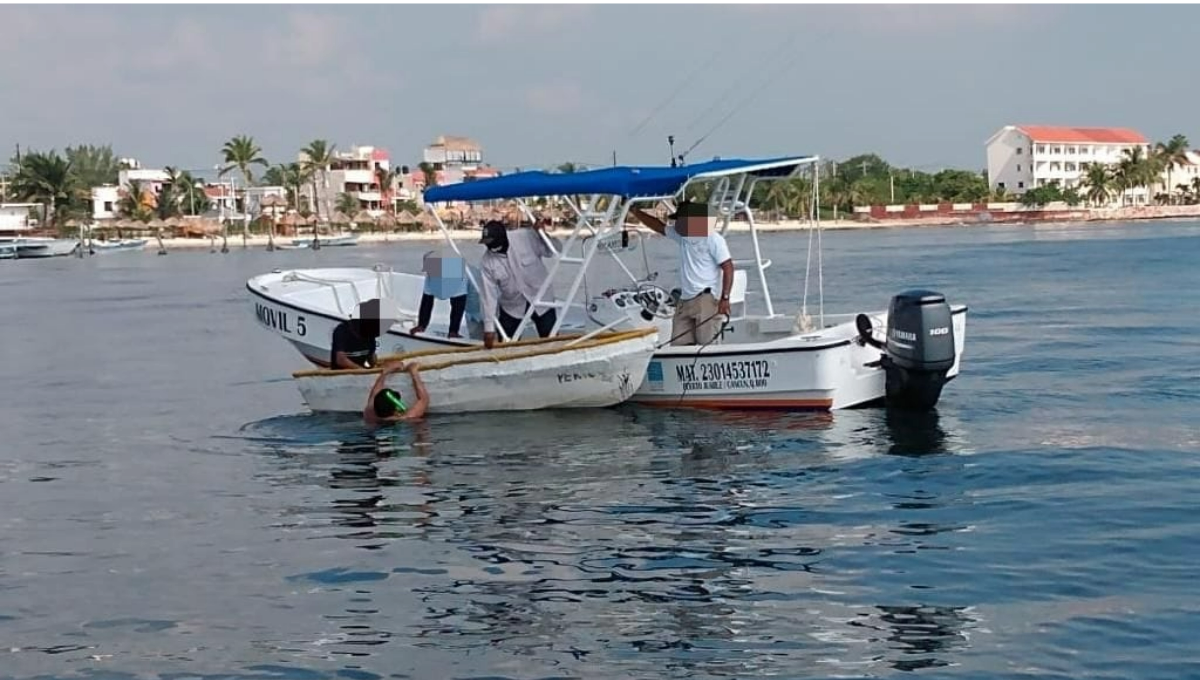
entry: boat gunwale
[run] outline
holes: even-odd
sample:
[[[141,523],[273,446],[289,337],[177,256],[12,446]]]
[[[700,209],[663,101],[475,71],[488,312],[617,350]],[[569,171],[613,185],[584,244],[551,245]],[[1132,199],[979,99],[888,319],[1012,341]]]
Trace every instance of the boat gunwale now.
[[[544,338],[532,338],[504,344],[502,348],[517,347],[534,347],[529,351],[500,354],[486,354],[476,357],[444,361],[425,365],[417,364],[421,371],[439,370],[456,366],[483,363],[499,364],[520,359],[549,356],[579,349],[591,349],[642,338],[658,332],[658,328],[650,327],[596,335],[571,345],[570,341],[585,337],[585,333],[568,336],[561,335]],[[293,378],[330,377],[344,375],[372,375],[381,373],[384,363],[417,359],[430,356],[460,354],[487,351],[480,345],[445,349],[432,349],[379,356],[379,366],[373,368],[345,369],[319,368],[293,372]],[[558,347],[537,348],[551,343],[563,343]]]

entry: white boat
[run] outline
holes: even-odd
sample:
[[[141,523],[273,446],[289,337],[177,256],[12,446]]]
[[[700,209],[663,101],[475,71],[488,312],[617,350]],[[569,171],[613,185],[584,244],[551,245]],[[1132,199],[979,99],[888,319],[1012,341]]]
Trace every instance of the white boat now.
[[[358,234],[349,233],[332,236],[328,236],[318,235],[315,239],[320,247],[331,247],[352,246],[356,245],[359,237]],[[291,240],[291,247],[296,248],[308,248],[313,247],[314,237],[310,236],[309,237],[297,238]]]
[[[72,255],[79,246],[79,241],[75,239],[58,239],[46,237],[29,237],[21,236],[0,238],[0,248],[7,250],[15,250],[15,257],[19,259],[34,258],[43,258]]]
[[[138,251],[143,250],[149,239],[117,239],[119,240],[96,241],[92,241],[88,244],[92,250],[97,253],[128,251]]]
[[[569,267],[577,267],[562,299],[547,299],[545,285],[515,334],[520,338],[531,332],[533,310],[555,308],[560,312],[555,333],[626,327],[657,327],[662,340],[632,401],[651,405],[731,409],[801,409],[832,410],[882,403],[906,408],[931,409],[941,397],[943,386],[959,375],[965,343],[966,305],[948,303],[940,293],[916,289],[892,297],[890,303],[837,314],[825,314],[823,295],[823,264],[817,204],[819,186],[817,156],[795,156],[764,160],[718,160],[682,167],[616,167],[570,174],[529,172],[427,189],[423,200],[451,248],[458,253],[457,243],[434,209],[436,203],[456,201],[517,200],[528,210],[525,199],[550,195],[571,203],[580,219],[550,263],[550,281]],[[638,279],[622,261],[613,239],[623,235],[630,207],[673,206],[689,189],[705,184],[722,234],[736,215],[749,226],[750,253],[734,253],[735,274],[731,293],[732,314],[718,340],[705,345],[668,345],[674,308],[672,295],[654,283],[656,271]],[[247,283],[259,322],[284,337],[315,365],[327,363],[332,328],[364,299],[386,300],[384,318],[393,321],[379,339],[380,352],[401,352],[479,343],[477,328],[462,339],[446,338],[446,305],[437,305],[427,333],[412,335],[423,277],[376,268],[278,271],[252,279]],[[772,262],[763,256],[751,204],[752,193],[759,184],[793,178],[810,172],[812,191],[808,256],[800,308],[784,315],[775,309],[766,273]],[[598,255],[613,257],[630,279],[628,284],[581,301],[587,273]],[[574,200],[578,195],[594,206],[601,197],[611,198],[603,212],[590,212]],[[750,313],[747,302],[753,295],[763,308]],[[817,305],[809,310],[810,286]],[[587,290],[604,289],[592,282]]]
[[[636,392],[657,344],[657,332],[652,327],[627,331],[526,340],[487,350],[477,346],[435,350],[389,357],[417,364],[429,395],[429,414],[442,413],[608,407],[624,402]],[[349,370],[320,369],[295,372],[293,376],[308,407],[316,412],[362,412],[380,368]],[[402,372],[390,376],[387,384],[412,400],[411,376]]]

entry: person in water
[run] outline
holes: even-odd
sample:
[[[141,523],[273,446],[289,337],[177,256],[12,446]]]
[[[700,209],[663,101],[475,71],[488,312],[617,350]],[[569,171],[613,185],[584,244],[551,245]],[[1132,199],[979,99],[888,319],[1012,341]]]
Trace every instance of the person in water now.
[[[363,413],[364,421],[370,425],[375,425],[418,420],[424,417],[428,406],[428,396],[417,365],[413,363],[394,362],[384,366],[370,391]],[[411,377],[415,399],[412,404],[406,403],[398,391],[385,385],[389,377],[400,372],[407,372]]]
[[[330,358],[330,368],[336,370],[370,368],[376,366],[376,339],[380,336],[379,300],[368,300],[360,305],[358,318],[347,319],[338,324],[333,331]]]

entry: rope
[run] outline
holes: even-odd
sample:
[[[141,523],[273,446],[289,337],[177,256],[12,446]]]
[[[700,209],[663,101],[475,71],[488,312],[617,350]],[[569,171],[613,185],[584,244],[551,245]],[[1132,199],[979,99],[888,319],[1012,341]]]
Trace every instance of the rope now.
[[[296,281],[304,281],[323,285],[327,285],[334,289],[334,299],[338,309],[343,315],[350,316],[343,307],[337,289],[337,284],[350,284],[350,288],[353,294],[356,305],[361,305],[361,301],[358,295],[357,290],[353,280],[322,279],[322,278],[299,273],[293,271],[283,277],[283,282]]]
[[[693,372],[703,350],[713,342],[722,337],[730,322],[727,316],[722,323],[721,327],[718,332],[709,340],[700,346],[692,363],[691,370]],[[677,406],[682,405],[688,390],[688,383],[684,383],[684,388],[678,401]],[[706,319],[701,324],[705,323],[721,313],[717,312]]]

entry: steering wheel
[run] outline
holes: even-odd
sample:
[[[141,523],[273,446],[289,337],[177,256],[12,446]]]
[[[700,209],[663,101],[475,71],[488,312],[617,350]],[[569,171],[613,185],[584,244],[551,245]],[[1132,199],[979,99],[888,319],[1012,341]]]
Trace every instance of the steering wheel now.
[[[646,283],[640,283],[637,288],[635,298],[646,311],[656,318],[665,319],[672,318],[675,312],[674,305],[671,295],[664,289],[657,285]]]

